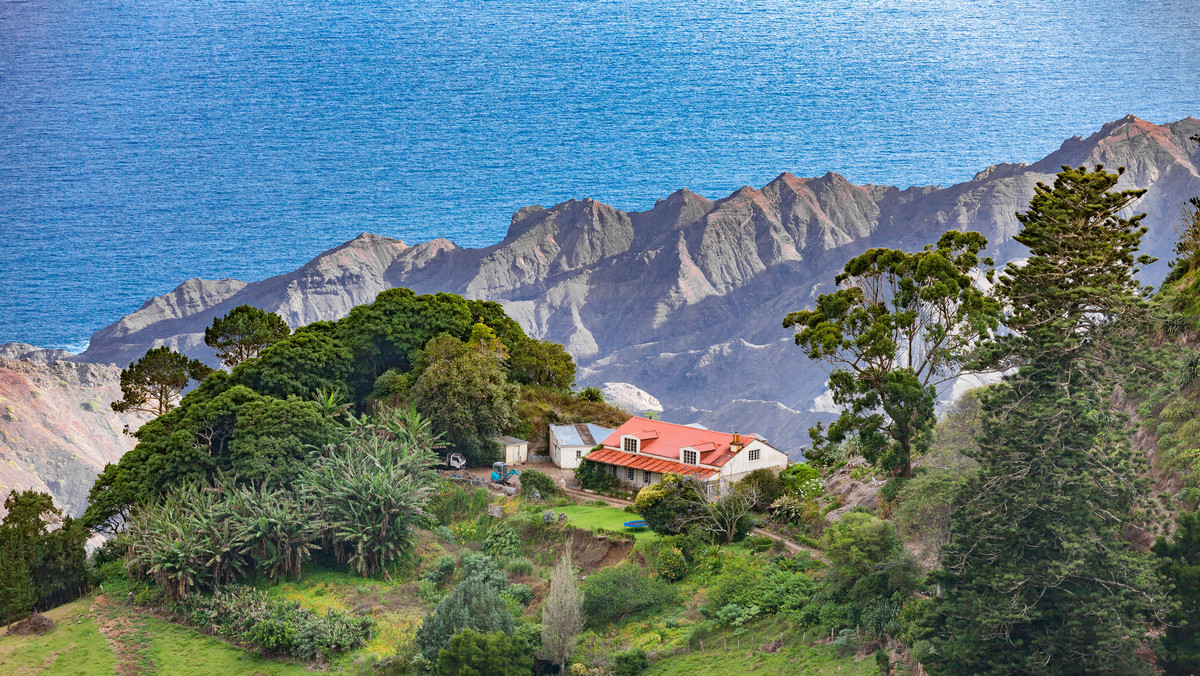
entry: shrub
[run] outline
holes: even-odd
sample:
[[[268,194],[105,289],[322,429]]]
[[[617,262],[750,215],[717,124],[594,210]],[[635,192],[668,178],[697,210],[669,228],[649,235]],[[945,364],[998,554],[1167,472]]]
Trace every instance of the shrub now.
[[[506,588],[508,584],[507,576],[502,572],[493,558],[485,554],[479,553],[469,553],[462,556],[460,571],[462,582],[474,580],[492,588],[498,592]]]
[[[611,490],[617,486],[617,480],[615,476],[608,473],[603,466],[584,458],[575,472],[575,479],[583,489],[603,492]]]
[[[434,565],[424,573],[423,578],[431,582],[435,585],[440,585],[449,581],[452,577],[456,569],[456,561],[453,555],[446,554],[440,557]]]
[[[552,498],[560,493],[560,489],[555,482],[549,475],[537,470],[524,470],[520,476],[520,494],[524,497],[530,497],[531,491],[536,490],[541,497],[547,499]]]
[[[634,502],[634,508],[654,531],[659,534],[674,535],[683,532],[687,524],[693,522],[698,515],[698,511],[705,509],[708,503],[703,496],[704,489],[699,481],[673,473],[666,473],[659,482],[640,490]]]
[[[752,490],[756,498],[756,510],[764,510],[783,494],[784,488],[783,484],[776,472],[768,468],[762,468],[752,471],[740,480],[737,484]]]
[[[593,386],[589,386],[578,392],[577,396],[580,400],[597,403],[604,403],[605,399],[600,388]]]
[[[761,609],[758,605],[744,606],[737,604],[730,604],[721,608],[713,617],[719,623],[734,628],[737,634],[742,633],[744,625],[760,615]]]
[[[844,657],[856,651],[858,646],[858,640],[853,631],[849,629],[842,629],[833,643],[833,646],[839,657]]]
[[[482,633],[502,632],[511,635],[513,628],[513,621],[506,604],[499,596],[495,587],[475,578],[467,578],[437,605],[433,613],[426,617],[417,634],[417,645],[419,650],[430,663],[435,662],[442,648],[446,647],[453,636],[469,628]]]
[[[688,574],[688,565],[684,556],[680,550],[675,548],[668,548],[661,552],[658,557],[658,571],[661,577],[671,582],[676,582],[683,579]]]
[[[802,499],[817,497],[824,494],[824,484],[818,471],[814,468],[804,463],[796,463],[789,466],[778,475],[784,492],[794,495]]]
[[[511,585],[501,594],[512,599],[522,605],[526,605],[532,600],[533,596],[532,591],[529,585],[521,583]]]
[[[433,531],[434,535],[448,544],[456,544],[456,539],[452,531],[448,527],[441,525],[434,527]]]
[[[508,526],[494,525],[487,533],[483,541],[482,552],[497,558],[508,558],[516,556],[518,552],[520,541],[514,530]]]
[[[533,565],[528,559],[514,559],[507,564],[506,569],[509,574],[518,577],[530,576],[533,571]]]
[[[634,613],[673,600],[675,594],[671,586],[663,580],[649,576],[645,570],[632,564],[621,564],[600,570],[588,577],[583,584],[585,612],[594,623],[603,624],[617,621]]]
[[[764,552],[771,548],[775,542],[772,538],[765,536],[758,535],[745,538],[744,543],[745,547],[750,551],[757,553]]]
[[[438,654],[436,673],[440,676],[454,676],[470,674],[486,674],[490,676],[526,676],[533,672],[534,658],[523,640],[498,632],[482,634],[469,628],[454,635]]]
[[[614,676],[637,676],[649,667],[649,660],[645,651],[640,648],[620,652],[616,654],[613,665],[613,672]]]
[[[438,590],[436,585],[429,579],[420,579],[417,584],[417,596],[429,602],[435,604],[441,600],[442,596]]]
[[[304,610],[295,602],[283,602],[270,599],[261,591],[233,584],[212,595],[189,594],[170,606],[172,610],[203,631],[224,636],[232,640],[250,643],[262,652],[306,659],[321,657],[328,658],[359,647],[371,638],[372,620],[329,610],[323,616]]]
[[[838,576],[844,578],[857,579],[868,573],[874,565],[893,557],[902,550],[902,545],[893,525],[867,513],[851,512],[825,530],[822,540],[827,556]]]

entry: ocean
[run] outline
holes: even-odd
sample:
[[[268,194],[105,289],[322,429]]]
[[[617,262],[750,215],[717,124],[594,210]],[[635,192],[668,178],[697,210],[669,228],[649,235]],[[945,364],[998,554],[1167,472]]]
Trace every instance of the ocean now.
[[[0,0],[0,340],[82,350],[90,334],[189,277],[258,279],[291,270],[318,253],[366,230],[415,242],[443,236],[467,247],[499,242],[518,207],[585,197],[637,211],[681,187],[718,198],[746,184],[760,186],[785,170],[805,177],[838,171],[855,183],[953,184],[994,163],[1037,160],[1072,135],[1086,135],[1129,112],[1158,123],[1200,115],[1200,6],[1192,0],[823,0],[767,2],[433,0],[417,3],[378,1]]]

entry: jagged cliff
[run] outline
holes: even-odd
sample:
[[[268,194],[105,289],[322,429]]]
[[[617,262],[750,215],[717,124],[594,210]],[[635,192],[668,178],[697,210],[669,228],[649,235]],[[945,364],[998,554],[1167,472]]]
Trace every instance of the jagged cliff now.
[[[682,189],[640,212],[624,212],[590,199],[574,200],[548,208],[533,205],[516,212],[503,241],[483,249],[462,249],[443,239],[413,245],[368,233],[320,255],[296,271],[257,282],[190,280],[94,335],[81,361],[124,365],[161,343],[216,364],[201,338],[210,320],[245,302],[280,314],[293,326],[340,317],[386,288],[405,285],[419,292],[445,291],[500,301],[531,335],[564,343],[580,363],[580,384],[630,383],[662,401],[664,419],[740,429],[755,428],[782,447],[795,452],[807,438],[803,431],[818,417],[831,415],[817,401],[824,391],[824,373],[801,355],[780,323],[786,312],[803,308],[825,290],[845,260],[871,246],[919,248],[950,228],[979,230],[988,237],[998,262],[1023,255],[1011,237],[1019,229],[1014,213],[1025,208],[1037,181],[1050,181],[1060,165],[1126,166],[1121,186],[1150,189],[1134,208],[1148,213],[1145,251],[1164,260],[1145,272],[1151,284],[1164,277],[1174,241],[1173,227],[1184,199],[1200,193],[1200,148],[1188,138],[1200,133],[1200,120],[1190,118],[1162,126],[1131,117],[1109,123],[1092,136],[1067,140],[1060,149],[1036,163],[993,165],[969,181],[944,188],[855,185],[836,173],[806,180],[784,173],[760,189],[747,187],[714,201]]]
[[[32,488],[52,493],[58,505],[74,516],[79,516],[87,506],[87,494],[97,473],[109,462],[114,462],[133,445],[134,439],[123,432],[125,425],[136,428],[148,418],[144,415],[117,415],[111,409],[112,402],[120,398],[119,378],[121,370],[117,366],[61,361],[55,351],[17,350],[11,344],[0,347],[0,498],[13,489]],[[26,357],[12,360],[8,356]]]

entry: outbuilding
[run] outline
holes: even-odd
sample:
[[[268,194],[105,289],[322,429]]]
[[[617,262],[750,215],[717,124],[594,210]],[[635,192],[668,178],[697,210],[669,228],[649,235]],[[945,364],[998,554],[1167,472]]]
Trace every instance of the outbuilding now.
[[[506,463],[510,465],[523,464],[528,461],[528,441],[509,436],[502,436],[497,438],[503,447],[503,457]]]
[[[571,425],[553,425],[549,427],[549,447],[552,462],[558,467],[568,469],[574,469],[578,467],[581,459],[615,430],[592,424],[580,423]]]

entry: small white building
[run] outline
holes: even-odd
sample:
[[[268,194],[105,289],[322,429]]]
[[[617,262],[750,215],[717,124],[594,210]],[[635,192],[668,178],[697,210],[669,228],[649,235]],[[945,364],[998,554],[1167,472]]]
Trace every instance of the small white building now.
[[[528,441],[509,436],[501,436],[496,439],[503,447],[503,457],[505,462],[510,465],[523,464],[528,461]]]
[[[614,431],[612,428],[606,428],[593,424],[586,424],[549,426],[549,445],[551,460],[558,467],[568,469],[574,469],[578,467],[581,459]]]

